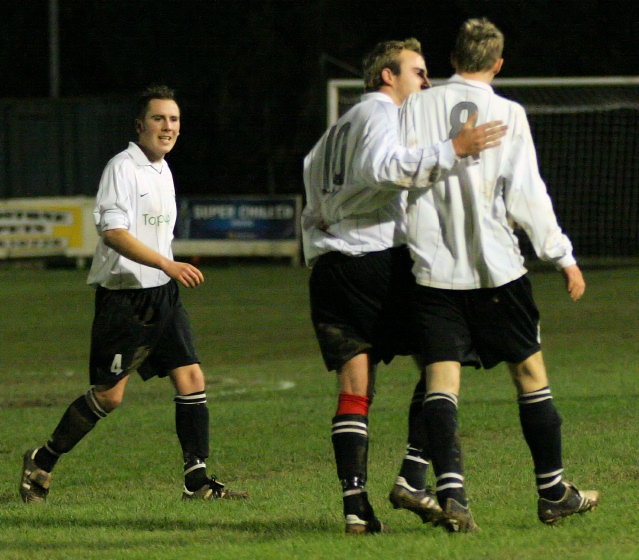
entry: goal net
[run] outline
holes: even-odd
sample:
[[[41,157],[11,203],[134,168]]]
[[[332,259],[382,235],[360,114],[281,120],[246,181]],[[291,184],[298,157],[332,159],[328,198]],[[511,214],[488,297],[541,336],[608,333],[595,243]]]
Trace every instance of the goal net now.
[[[560,224],[573,243],[576,257],[610,258],[639,257],[639,78],[627,77],[591,78],[552,78],[496,79],[492,84],[496,92],[523,105],[528,115],[536,147],[541,173],[547,185]],[[363,92],[363,82],[359,80],[330,80],[327,92],[327,119],[330,124],[357,102]],[[528,240],[522,235],[522,249],[528,258],[534,255]],[[444,80],[433,80],[435,86]]]

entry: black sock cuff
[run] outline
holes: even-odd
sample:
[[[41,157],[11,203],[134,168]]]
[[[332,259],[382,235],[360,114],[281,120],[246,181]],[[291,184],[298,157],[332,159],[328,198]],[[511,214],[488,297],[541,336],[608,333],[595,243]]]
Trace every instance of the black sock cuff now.
[[[95,387],[93,387],[85,393],[84,398],[77,399],[74,404],[75,404],[79,413],[89,421],[97,422],[97,420],[104,418],[109,414],[100,404],[97,399],[95,393]]]
[[[427,393],[424,399],[424,407],[432,406],[437,407],[442,406],[446,407],[452,405],[456,410],[458,407],[458,396],[452,393],[440,392]]]
[[[203,390],[189,394],[185,395],[176,395],[173,400],[178,405],[197,405],[206,404],[207,400],[206,398],[206,394]]]
[[[520,406],[526,405],[530,405],[535,404],[549,400],[552,400],[552,393],[549,387],[548,386],[532,392],[521,394],[518,398],[518,402]]]
[[[347,435],[358,435],[366,439],[368,438],[368,418],[362,415],[348,414],[335,416],[332,421],[332,437]]]

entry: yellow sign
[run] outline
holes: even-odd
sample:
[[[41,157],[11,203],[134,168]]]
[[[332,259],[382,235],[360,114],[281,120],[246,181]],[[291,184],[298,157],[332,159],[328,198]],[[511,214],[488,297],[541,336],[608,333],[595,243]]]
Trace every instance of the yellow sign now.
[[[58,199],[10,199],[0,203],[0,255],[7,257],[50,256],[62,255],[79,256],[92,254],[97,236],[92,225],[92,213],[93,199],[88,198]]]

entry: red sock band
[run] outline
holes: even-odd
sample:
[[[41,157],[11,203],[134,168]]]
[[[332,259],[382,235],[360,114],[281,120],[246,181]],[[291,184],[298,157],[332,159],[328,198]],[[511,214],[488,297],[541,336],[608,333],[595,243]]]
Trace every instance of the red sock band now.
[[[337,416],[345,414],[354,414],[366,416],[368,415],[368,410],[372,400],[369,397],[353,395],[345,393],[340,393],[338,399],[338,406],[336,414]]]

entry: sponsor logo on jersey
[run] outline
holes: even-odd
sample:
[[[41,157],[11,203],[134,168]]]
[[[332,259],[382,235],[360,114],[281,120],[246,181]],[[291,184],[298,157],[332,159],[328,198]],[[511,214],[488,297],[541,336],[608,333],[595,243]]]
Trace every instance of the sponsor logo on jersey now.
[[[167,224],[171,222],[171,212],[166,214],[160,214],[156,215],[146,214],[142,214],[143,220],[143,225],[148,226],[158,227],[164,224]]]

